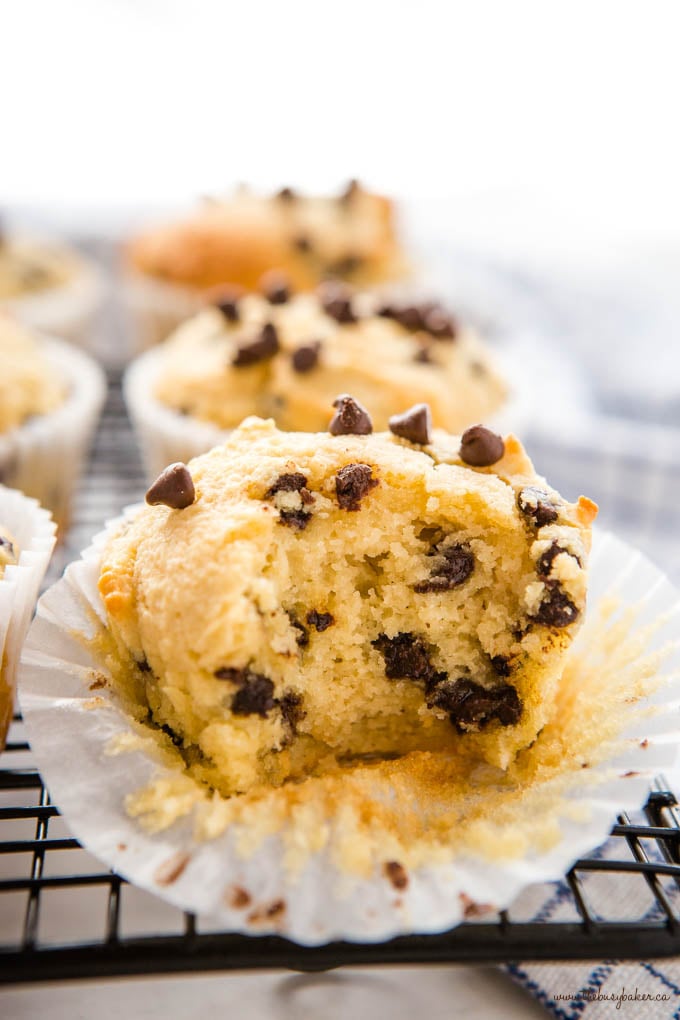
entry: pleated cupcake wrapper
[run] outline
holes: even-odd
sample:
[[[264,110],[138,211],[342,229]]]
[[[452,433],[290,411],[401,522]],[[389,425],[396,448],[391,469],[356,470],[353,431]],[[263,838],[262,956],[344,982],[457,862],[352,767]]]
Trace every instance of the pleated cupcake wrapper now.
[[[0,524],[10,531],[20,550],[18,564],[7,566],[0,580],[0,749],[3,745],[12,711],[16,677],[21,649],[26,635],[41,585],[55,544],[56,525],[49,512],[41,507],[36,500],[31,499],[16,491],[0,485]]]
[[[3,303],[17,318],[32,328],[70,342],[90,353],[96,353],[97,320],[106,292],[103,272],[95,263],[79,255],[77,269],[72,279],[59,286],[13,298]]]
[[[157,399],[154,393],[155,382],[163,365],[164,351],[161,347],[148,351],[137,358],[127,369],[124,380],[124,396],[141,450],[149,481],[153,481],[168,464],[179,461],[185,462],[224,442],[230,431],[173,410]],[[502,408],[484,423],[503,434],[510,432],[520,433],[526,429],[531,421],[537,389],[517,359],[504,353],[496,356],[502,376],[508,382],[509,396]],[[329,421],[333,408],[329,407]]]
[[[56,374],[66,382],[68,388],[67,397],[62,405],[48,414],[36,416],[20,426],[0,435],[0,479],[7,485],[37,499],[53,513],[60,531],[65,530],[69,521],[72,498],[106,394],[106,383],[103,371],[86,355],[61,341],[45,338],[43,349]]]
[[[638,810],[646,799],[652,777],[673,767],[677,757],[679,684],[669,671],[680,672],[679,642],[672,640],[661,684],[641,705],[668,707],[652,717],[644,710],[628,728],[614,760],[573,772],[568,802],[574,809],[561,816],[558,841],[547,851],[536,846],[513,859],[486,860],[478,854],[451,852],[410,869],[408,885],[397,894],[378,861],[366,878],[340,869],[330,847],[310,853],[302,869],[291,875],[284,862],[286,847],[305,837],[290,820],[287,829],[267,837],[250,856],[241,853],[245,821],[210,840],[199,840],[192,815],[159,832],[150,833],[126,813],[125,800],[150,782],[175,775],[133,734],[137,732],[104,679],[109,675],[102,656],[91,642],[105,629],[105,613],[97,589],[101,553],[114,521],[41,601],[22,656],[20,698],[33,750],[51,793],[78,839],[96,856],[131,881],[181,908],[208,917],[206,924],[256,934],[274,930],[303,944],[320,944],[334,939],[379,940],[409,932],[442,932],[460,922],[474,903],[504,909],[530,883],[558,880],[578,857],[603,843],[618,812]],[[658,650],[676,636],[680,612],[679,596],[657,568],[613,535],[597,534],[592,557],[591,612],[614,591],[627,607],[635,606],[641,627],[664,617],[649,646]],[[588,637],[587,653],[597,655],[597,629],[588,636],[588,619],[573,648]],[[247,892],[248,909],[229,898],[234,888]],[[334,807],[334,818],[343,817],[341,797]],[[111,753],[123,741],[129,743],[126,753]]]

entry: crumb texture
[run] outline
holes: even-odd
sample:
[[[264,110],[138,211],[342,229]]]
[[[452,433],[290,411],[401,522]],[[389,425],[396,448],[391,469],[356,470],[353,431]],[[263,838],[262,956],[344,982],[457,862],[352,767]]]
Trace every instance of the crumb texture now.
[[[31,331],[0,310],[0,354],[2,358],[2,370],[0,374],[0,434],[20,425],[32,416],[46,414],[62,405],[65,396],[63,384],[57,379],[36,338]]]

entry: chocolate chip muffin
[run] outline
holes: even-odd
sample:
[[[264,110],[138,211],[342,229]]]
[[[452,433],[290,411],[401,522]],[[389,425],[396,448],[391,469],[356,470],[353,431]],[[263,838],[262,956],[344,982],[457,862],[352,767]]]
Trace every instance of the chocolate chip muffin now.
[[[393,279],[404,274],[405,260],[396,235],[392,202],[383,196],[369,192],[354,181],[337,196],[309,197],[285,187],[273,196],[261,196],[243,187],[230,198],[208,200],[187,219],[143,232],[129,245],[129,263],[137,273],[167,283],[199,291],[229,282],[253,291],[264,273],[273,269],[284,270],[296,289],[310,289],[329,276],[367,285]]]
[[[161,404],[194,419],[226,429],[234,427],[250,414],[274,418],[280,429],[314,431],[326,429],[328,409],[338,392],[349,391],[370,407],[376,428],[386,429],[389,417],[417,402],[428,402],[435,424],[456,432],[500,409],[506,390],[480,337],[436,304],[384,304],[373,295],[354,291],[340,283],[324,284],[313,294],[293,295],[283,277],[271,276],[263,282],[264,295],[223,294],[217,302],[180,327],[158,355],[153,395]]]
[[[2,369],[0,373],[0,434],[6,433],[34,417],[52,412],[64,402],[66,394],[64,382],[58,378],[33,333],[9,316],[0,313],[0,354],[2,358]]]
[[[597,508],[585,497],[570,505],[537,476],[519,442],[476,426],[459,437],[432,430],[429,409],[422,404],[392,419],[389,431],[373,433],[370,415],[350,395],[339,396],[327,434],[283,433],[272,422],[249,417],[221,446],[185,465],[173,464],[148,491],[147,506],[122,526],[103,552],[99,585],[113,642],[110,660],[116,686],[133,710],[173,741],[199,777],[226,795],[362,760],[392,758],[415,750],[468,752],[502,768],[534,739],[546,719],[567,648],[584,613],[590,529]]]

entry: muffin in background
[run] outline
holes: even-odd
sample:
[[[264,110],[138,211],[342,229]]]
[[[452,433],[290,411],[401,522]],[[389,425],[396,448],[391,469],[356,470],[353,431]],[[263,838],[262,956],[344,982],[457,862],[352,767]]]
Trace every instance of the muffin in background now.
[[[169,462],[188,459],[223,441],[227,432],[249,415],[273,418],[283,431],[325,431],[334,399],[346,391],[371,408],[375,429],[386,429],[390,417],[417,403],[429,403],[434,425],[457,433],[479,420],[489,420],[504,404],[507,389],[482,338],[433,302],[405,305],[384,302],[375,295],[356,291],[338,282],[326,282],[313,293],[292,294],[281,276],[267,276],[263,295],[222,292],[215,302],[186,322],[161,346],[142,355],[128,370],[125,386],[126,398],[150,475],[155,475]]]
[[[144,350],[165,337],[177,324],[200,307],[202,295],[212,288],[230,283],[254,291],[263,275],[270,270],[283,271],[295,290],[311,290],[322,281],[333,277],[366,288],[399,280],[407,274],[407,260],[397,234],[394,205],[387,197],[365,190],[358,182],[352,181],[338,196],[305,196],[287,187],[268,197],[241,187],[229,198],[207,200],[187,218],[141,232],[129,245],[125,256],[128,304],[136,331],[132,350]]]
[[[103,275],[97,265],[74,249],[64,244],[16,234],[0,224],[0,309],[10,313],[31,327],[59,337],[87,349],[92,349],[96,326],[96,317],[100,309],[104,293]]]
[[[41,336],[5,313],[0,313],[0,357],[3,367],[0,376],[0,482],[37,499],[52,512],[62,534],[68,525],[72,495],[81,470],[105,395],[105,379],[99,367],[86,355],[59,341]]]

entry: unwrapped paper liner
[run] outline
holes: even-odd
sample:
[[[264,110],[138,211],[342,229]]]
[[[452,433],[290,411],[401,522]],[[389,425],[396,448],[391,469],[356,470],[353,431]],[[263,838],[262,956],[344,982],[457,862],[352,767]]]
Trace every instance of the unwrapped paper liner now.
[[[67,388],[66,400],[51,413],[33,417],[23,424],[0,435],[0,476],[4,483],[37,499],[52,512],[62,534],[68,525],[72,498],[106,394],[106,382],[103,372],[90,357],[60,341],[45,337],[41,342],[42,348],[56,375],[65,381]]]
[[[9,531],[18,546],[20,554],[17,565],[7,565],[0,580],[0,749],[3,745],[13,708],[15,683],[20,653],[55,542],[56,526],[50,514],[35,501],[0,484],[0,524]]]
[[[174,462],[186,462],[224,442],[230,431],[213,424],[181,413],[163,404],[154,394],[155,382],[163,365],[164,351],[162,347],[147,351],[129,366],[124,379],[124,397],[140,446],[143,460],[150,482],[168,465]],[[509,394],[500,410],[486,421],[486,425],[503,434],[524,432],[531,423],[536,391],[530,376],[524,370],[518,372],[518,359],[495,353],[495,358],[501,375],[508,385]],[[329,405],[329,422],[333,409]]]
[[[30,292],[4,301],[3,306],[29,327],[70,342],[94,354],[98,317],[105,297],[106,289],[103,272],[95,263],[78,253],[75,270],[72,276],[60,285]]]
[[[49,790],[80,842],[124,877],[183,909],[205,915],[228,930],[258,933],[276,931],[303,944],[319,944],[335,939],[380,940],[408,932],[433,933],[451,928],[469,915],[471,903],[502,910],[530,883],[558,880],[577,858],[603,843],[618,812],[637,810],[645,801],[652,776],[671,768],[677,756],[679,683],[670,677],[680,664],[680,646],[673,640],[680,618],[679,595],[656,567],[613,535],[597,534],[592,555],[590,612],[614,591],[625,607],[635,606],[640,627],[662,620],[648,646],[652,649],[666,648],[665,681],[641,703],[664,706],[664,712],[637,714],[613,760],[590,768],[566,795],[572,808],[560,820],[559,838],[549,850],[534,849],[513,859],[489,860],[468,852],[411,869],[407,886],[397,892],[377,866],[368,877],[341,872],[327,849],[311,853],[302,869],[293,875],[284,866],[283,832],[268,836],[249,858],[238,853],[236,834],[229,828],[216,838],[198,842],[190,815],[153,835],[125,812],[124,799],[165,773],[157,757],[133,739],[127,753],[112,754],[110,750],[134,729],[105,681],[107,668],[90,642],[104,626],[104,610],[97,589],[101,552],[109,532],[104,532],[41,600],[21,659],[20,698],[31,744]],[[230,896],[233,889],[247,891],[248,910]],[[587,620],[573,648],[587,635]]]

